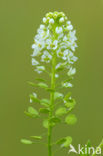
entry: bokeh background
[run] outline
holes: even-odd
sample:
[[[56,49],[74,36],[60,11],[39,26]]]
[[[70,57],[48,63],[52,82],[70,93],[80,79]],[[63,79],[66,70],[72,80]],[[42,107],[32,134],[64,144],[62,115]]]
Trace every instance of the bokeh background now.
[[[40,145],[34,145],[28,146],[20,144],[20,139],[32,135],[39,135],[42,130],[40,121],[32,120],[27,118],[23,113],[25,109],[29,104],[29,95],[33,90],[27,83],[28,80],[33,81],[35,77],[31,64],[31,60],[30,55],[32,53],[31,46],[33,42],[33,38],[39,25],[40,25],[42,18],[47,12],[56,10],[65,12],[71,21],[77,31],[78,43],[77,55],[79,58],[78,62],[75,65],[77,69],[77,73],[73,82],[75,87],[71,90],[77,102],[75,113],[78,119],[78,123],[76,125],[68,127],[58,127],[54,132],[54,136],[57,137],[65,135],[69,135],[73,137],[73,143],[77,148],[77,144],[85,144],[89,138],[94,146],[99,144],[103,136],[103,0],[45,0],[4,0],[0,0],[0,155],[3,156],[46,156],[47,152],[46,148]],[[55,155],[64,156],[62,155],[68,156],[67,152],[61,151]],[[43,96],[43,91],[39,93]]]

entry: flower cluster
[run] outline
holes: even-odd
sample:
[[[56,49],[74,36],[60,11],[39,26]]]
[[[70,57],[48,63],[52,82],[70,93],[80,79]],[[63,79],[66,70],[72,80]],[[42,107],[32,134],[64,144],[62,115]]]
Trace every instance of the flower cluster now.
[[[52,59],[53,53],[55,52],[57,56],[57,57],[62,59],[62,63],[65,62],[67,68],[71,69],[70,70],[68,74],[72,74],[72,72],[75,73],[75,69],[72,69],[71,66],[77,59],[77,58],[74,54],[75,49],[77,46],[76,41],[77,39],[75,35],[77,31],[73,30],[73,27],[71,23],[68,19],[63,12],[50,12],[46,14],[46,15],[43,19],[42,23],[37,31],[37,34],[34,39],[34,43],[32,46],[33,51],[34,49],[32,56],[32,65],[37,67],[36,68],[35,71],[37,71],[39,73],[43,72],[45,70],[45,66],[41,66],[40,62],[42,62],[49,63]],[[40,61],[36,61],[38,60],[38,55]],[[61,64],[59,63],[57,66],[58,66]],[[41,57],[41,61],[40,59]]]

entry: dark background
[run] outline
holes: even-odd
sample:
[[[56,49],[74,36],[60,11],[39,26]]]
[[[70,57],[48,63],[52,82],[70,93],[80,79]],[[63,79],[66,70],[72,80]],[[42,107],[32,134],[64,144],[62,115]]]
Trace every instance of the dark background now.
[[[31,156],[42,155],[46,156],[47,152],[46,148],[40,145],[34,145],[28,146],[20,144],[20,139],[32,135],[39,135],[41,132],[41,125],[40,121],[31,120],[26,117],[23,112],[29,105],[29,95],[33,90],[27,83],[28,80],[33,81],[35,77],[31,64],[31,59],[30,55],[32,51],[31,48],[36,31],[40,24],[43,17],[47,12],[52,11],[63,11],[68,17],[71,20],[74,27],[77,31],[78,43],[77,55],[79,58],[78,62],[76,63],[77,73],[73,82],[75,87],[72,90],[74,96],[77,102],[75,113],[78,119],[78,123],[76,125],[68,127],[58,127],[54,132],[54,137],[58,136],[69,135],[73,137],[73,143],[77,148],[77,144],[85,144],[89,138],[94,146],[99,144],[102,138],[103,134],[103,0],[51,0],[53,1],[47,0],[27,0],[0,0],[0,72],[1,70],[0,77],[0,143],[0,156]],[[56,155],[68,155],[67,152],[62,151],[57,153]]]

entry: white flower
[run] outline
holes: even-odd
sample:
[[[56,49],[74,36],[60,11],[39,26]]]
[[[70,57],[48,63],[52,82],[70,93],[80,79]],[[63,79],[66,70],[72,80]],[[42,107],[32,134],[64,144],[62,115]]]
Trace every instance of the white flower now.
[[[45,71],[45,67],[43,66],[37,66],[35,70],[36,72],[40,74],[41,73],[44,71]]]
[[[71,23],[71,21],[67,21],[67,24],[70,25]]]
[[[46,62],[49,63],[52,58],[52,57],[49,53],[49,52],[45,50],[43,53],[42,57],[41,55],[41,60],[42,62]]]
[[[43,29],[41,30],[45,29],[45,25],[41,24],[40,27],[40,29]]]
[[[63,32],[63,28],[61,27],[56,27],[56,33],[59,34]]]
[[[60,76],[57,74],[55,74],[55,78],[58,78]]]
[[[52,17],[49,21],[50,24],[54,24],[54,19]]]
[[[68,82],[64,82],[66,83],[63,83],[63,87],[67,88],[70,87],[70,88],[74,86],[70,83]]]
[[[44,16],[43,21],[43,23],[46,23],[47,20]]]
[[[63,23],[64,21],[64,17],[61,17],[59,20],[60,23]]]
[[[69,52],[68,48],[67,50],[66,50],[63,52],[64,56],[63,54],[63,59],[66,60]]]
[[[32,58],[32,65],[35,66],[39,64],[39,63],[36,59]]]
[[[55,40],[53,43],[53,50],[56,50],[58,46],[58,40]]]
[[[70,71],[66,74],[69,76],[71,76],[75,74],[76,73],[76,69],[71,67],[69,70]]]
[[[60,68],[62,63],[58,63],[56,66],[56,69]]]
[[[37,94],[33,92],[33,96],[36,98],[37,98]]]
[[[73,28],[72,24],[71,26],[70,24],[68,27],[67,25],[67,30],[71,31]]]
[[[37,98],[37,94],[33,92],[33,96],[36,98]],[[34,102],[33,101],[30,97],[30,103]]]

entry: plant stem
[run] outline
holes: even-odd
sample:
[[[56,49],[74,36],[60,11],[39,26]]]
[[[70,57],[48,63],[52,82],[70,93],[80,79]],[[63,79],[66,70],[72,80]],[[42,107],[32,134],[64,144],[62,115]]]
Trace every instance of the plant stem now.
[[[48,128],[48,156],[52,156],[52,139],[51,141],[52,135],[52,130],[51,119],[53,114],[54,102],[54,92],[51,92],[50,95],[50,109],[48,123],[49,121]],[[54,91],[55,89],[55,72],[56,60],[56,56],[54,51],[52,61],[52,66],[51,81],[51,87]]]

